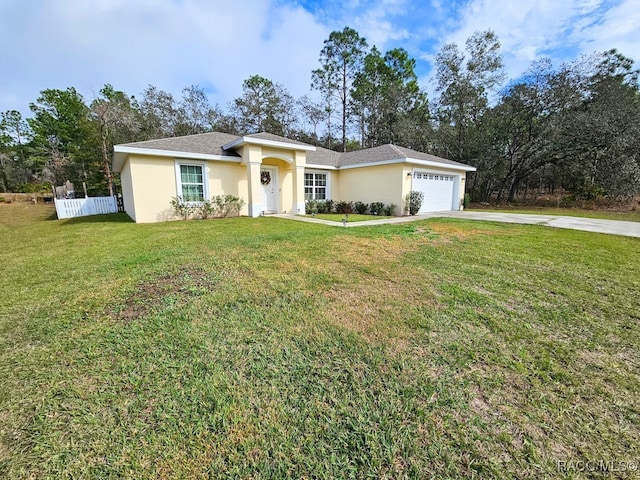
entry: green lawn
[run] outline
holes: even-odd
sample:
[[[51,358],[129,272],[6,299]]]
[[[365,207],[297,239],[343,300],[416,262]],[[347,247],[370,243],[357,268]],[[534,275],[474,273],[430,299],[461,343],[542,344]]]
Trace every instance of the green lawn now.
[[[567,478],[558,462],[592,462],[615,469],[640,459],[640,243],[638,239],[532,226],[439,219],[406,224],[343,229],[267,217],[135,225],[122,214],[57,221],[46,206],[0,205],[0,262],[0,478],[504,478]],[[639,472],[606,473],[568,471],[569,478],[636,478]]]

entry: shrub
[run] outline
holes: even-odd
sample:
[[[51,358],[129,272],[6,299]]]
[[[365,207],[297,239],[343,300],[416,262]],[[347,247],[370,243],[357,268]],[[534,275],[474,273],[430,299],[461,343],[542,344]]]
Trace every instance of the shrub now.
[[[462,201],[462,205],[463,209],[467,209],[469,206],[471,202],[471,199],[469,194],[467,193],[466,195],[465,193]]]
[[[395,212],[396,206],[395,204],[389,204],[384,207],[383,211],[386,216],[393,216]]]
[[[196,214],[202,219],[207,219],[213,217],[217,213],[214,205],[210,201],[206,200],[196,207]]]
[[[602,187],[595,185],[586,183],[585,181],[582,181],[577,187],[571,195],[569,195],[570,200],[591,200],[604,197],[606,195],[606,191]]]
[[[170,202],[174,214],[184,220],[188,219],[195,215],[199,218],[204,219],[215,217],[227,217],[232,214],[239,215],[240,210],[245,204],[244,200],[233,195],[220,195],[212,197],[211,201],[206,200],[201,202],[193,203],[183,201],[182,197],[173,197]]]
[[[424,200],[424,193],[417,191],[410,191],[405,198],[405,206],[406,210],[408,210],[410,215],[416,215],[420,209]]]
[[[335,202],[327,199],[328,200],[316,200],[317,212],[318,213],[332,213],[334,206]]]
[[[305,212],[308,214],[313,214],[318,213],[318,202],[312,199],[309,199],[305,201]]]
[[[354,207],[355,211],[359,214],[364,214],[368,211],[369,205],[365,203],[358,201],[354,203]]]
[[[172,197],[170,204],[172,208],[175,215],[179,217],[183,220],[187,220],[194,212],[196,208],[194,205],[183,201],[182,197]]]
[[[30,182],[26,183],[21,183],[15,191],[17,192],[30,193],[52,193],[52,188],[51,184],[47,183],[37,182]]]
[[[0,196],[0,203],[6,203],[7,201],[5,197]]]
[[[240,210],[245,204],[244,200],[239,197],[232,195],[220,195],[212,197],[211,201],[215,208],[217,216],[226,218],[231,214],[239,215]]]
[[[336,213],[345,214],[351,214],[353,211],[353,202],[349,201],[340,201],[336,203],[335,207]]]
[[[326,209],[326,213],[331,213],[334,211],[335,203],[333,200],[327,199],[326,201],[325,199]]]
[[[371,214],[374,215],[379,215],[383,213],[384,207],[384,203],[380,202],[372,202],[370,205],[369,209]]]

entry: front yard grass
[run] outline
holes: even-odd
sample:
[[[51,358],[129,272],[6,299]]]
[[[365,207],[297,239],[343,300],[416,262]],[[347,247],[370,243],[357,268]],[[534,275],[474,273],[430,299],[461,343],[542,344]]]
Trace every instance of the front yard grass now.
[[[0,262],[0,478],[531,478],[634,478],[637,472],[602,472],[640,460],[640,243],[639,239],[533,226],[437,219],[406,224],[343,229],[267,217],[135,225],[122,214],[57,221],[47,206],[0,205]],[[590,473],[570,469],[588,462],[602,467]]]

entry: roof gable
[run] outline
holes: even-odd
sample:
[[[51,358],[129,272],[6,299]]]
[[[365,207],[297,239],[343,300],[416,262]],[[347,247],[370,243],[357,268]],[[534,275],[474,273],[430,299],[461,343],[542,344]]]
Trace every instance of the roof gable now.
[[[316,147],[309,144],[277,135],[265,132],[260,132],[260,133],[245,135],[240,137],[222,146],[226,149],[234,149],[249,144],[276,147],[294,150],[315,151]]]

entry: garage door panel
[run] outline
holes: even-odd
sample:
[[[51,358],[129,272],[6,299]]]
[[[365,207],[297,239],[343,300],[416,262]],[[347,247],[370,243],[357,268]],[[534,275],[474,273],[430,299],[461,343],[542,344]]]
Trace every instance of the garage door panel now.
[[[455,188],[455,177],[450,175],[416,172],[414,172],[412,190],[423,192],[424,196],[424,200],[419,213],[453,210],[453,197]]]

